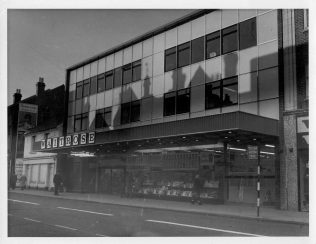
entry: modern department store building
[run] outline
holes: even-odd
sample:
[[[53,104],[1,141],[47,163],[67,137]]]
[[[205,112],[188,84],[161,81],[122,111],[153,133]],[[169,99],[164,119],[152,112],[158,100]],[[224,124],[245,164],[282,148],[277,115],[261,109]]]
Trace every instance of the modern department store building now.
[[[52,138],[34,144],[38,150],[58,152],[58,167],[62,172],[67,190],[77,192],[106,193],[175,200],[187,201],[192,195],[193,176],[198,172],[205,181],[201,196],[205,202],[234,202],[255,204],[257,200],[257,166],[259,157],[261,166],[261,202],[265,205],[280,205],[279,121],[282,102],[280,95],[282,69],[280,63],[280,54],[278,50],[282,48],[282,24],[277,20],[281,18],[281,10],[200,10],[127,42],[99,55],[86,60],[67,69],[66,82],[66,114],[64,124],[64,137]],[[260,157],[250,150],[250,146],[259,146]]]

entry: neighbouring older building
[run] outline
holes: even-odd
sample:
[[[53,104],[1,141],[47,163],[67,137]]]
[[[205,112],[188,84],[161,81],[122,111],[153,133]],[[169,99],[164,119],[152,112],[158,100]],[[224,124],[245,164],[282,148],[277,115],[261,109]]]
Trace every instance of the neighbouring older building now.
[[[22,95],[20,90],[18,89],[14,96],[14,101],[12,105],[8,106],[8,169],[9,175],[14,172],[18,175],[18,180],[17,185],[19,185],[19,179],[22,174],[26,174],[28,179],[27,186],[39,188],[44,181],[42,180],[50,167],[46,169],[37,164],[45,162],[44,158],[50,157],[53,158],[53,156],[46,156],[40,160],[41,153],[37,153],[32,151],[34,141],[44,139],[48,136],[50,136],[51,130],[58,130],[58,125],[62,127],[64,112],[64,104],[65,86],[62,85],[53,89],[45,90],[44,78],[40,78],[36,85],[36,95],[27,98],[22,100]],[[42,138],[38,132],[46,131]],[[61,135],[57,133],[51,134],[55,136]],[[33,157],[37,159],[37,161],[31,160]],[[63,129],[59,129],[61,134]],[[54,159],[51,163],[55,163]],[[35,177],[40,177],[39,180]]]
[[[257,204],[258,165],[260,164],[261,204],[282,207],[291,196],[284,192],[285,182],[289,182],[288,161],[283,137],[293,134],[287,132],[286,120],[287,78],[288,51],[297,52],[295,43],[286,40],[289,30],[296,31],[288,14],[294,14],[295,10],[200,10],[127,42],[122,39],[123,44],[71,67],[66,72],[66,97],[63,135],[34,143],[34,150],[59,154],[58,166],[62,171],[68,191],[135,195],[143,197],[187,201],[192,195],[192,185],[194,174],[199,173],[205,182],[201,196],[206,203],[224,203]],[[292,62],[302,61],[298,54]],[[297,84],[306,82],[302,79]]]

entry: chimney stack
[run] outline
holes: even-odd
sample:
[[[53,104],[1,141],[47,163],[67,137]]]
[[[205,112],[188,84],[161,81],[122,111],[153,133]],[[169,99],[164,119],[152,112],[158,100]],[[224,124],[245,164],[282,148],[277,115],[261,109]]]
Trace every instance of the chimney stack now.
[[[39,77],[39,80],[36,85],[37,88],[36,93],[37,96],[42,96],[44,94],[45,90],[45,86],[44,79],[43,77]]]
[[[14,103],[15,104],[21,101],[22,96],[21,91],[20,89],[16,89],[16,94],[15,92],[13,96],[14,98],[13,104]]]

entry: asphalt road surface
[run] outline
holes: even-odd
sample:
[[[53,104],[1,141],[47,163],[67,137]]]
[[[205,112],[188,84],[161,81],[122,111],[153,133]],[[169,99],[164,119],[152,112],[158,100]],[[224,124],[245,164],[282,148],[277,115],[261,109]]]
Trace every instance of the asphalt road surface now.
[[[308,225],[291,224],[268,221],[249,220],[240,218],[222,217],[203,214],[188,213],[173,211],[131,207],[63,199],[57,197],[53,198],[12,193],[9,193],[8,202],[8,236],[11,237],[144,237],[148,236],[155,237],[180,237],[188,236],[192,237],[205,236],[236,236],[245,237],[268,236],[308,236]]]

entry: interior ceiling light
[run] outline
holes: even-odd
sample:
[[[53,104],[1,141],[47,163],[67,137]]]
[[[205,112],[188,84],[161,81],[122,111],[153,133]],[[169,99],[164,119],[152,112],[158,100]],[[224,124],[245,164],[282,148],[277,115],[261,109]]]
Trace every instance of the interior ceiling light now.
[[[80,152],[71,152],[70,154],[71,156],[80,157],[94,157],[95,155],[94,153],[86,152],[82,151]]]
[[[185,139],[187,137],[184,136],[181,138]]]
[[[275,145],[267,144],[264,145],[267,147],[275,148]]]
[[[241,151],[246,151],[246,149],[238,148],[229,147],[228,149],[232,150]]]
[[[229,138],[227,137],[226,135],[225,139]]]
[[[233,132],[230,131],[227,133],[231,134]]]
[[[158,149],[150,149],[138,150],[135,152],[140,152],[144,153],[153,152],[170,151],[181,151],[198,150],[203,150],[208,149],[219,148],[223,147],[223,143],[218,143],[216,144],[212,144],[200,145],[192,146],[174,147],[170,147]],[[161,144],[160,142],[159,144]]]
[[[256,141],[256,138],[254,138],[253,141]]]
[[[262,154],[275,155],[275,153],[263,151],[260,151],[261,155]]]

